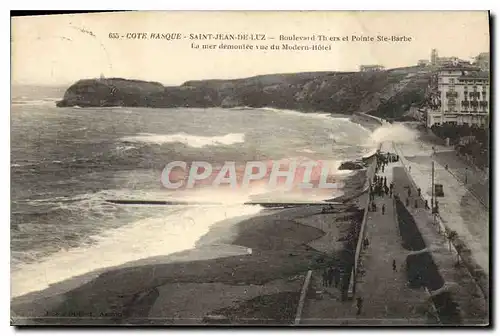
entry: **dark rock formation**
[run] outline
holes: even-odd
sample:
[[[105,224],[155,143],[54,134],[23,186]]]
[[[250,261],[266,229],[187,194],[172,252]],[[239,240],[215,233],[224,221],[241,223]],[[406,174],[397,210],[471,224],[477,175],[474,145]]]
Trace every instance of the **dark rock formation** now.
[[[365,166],[362,162],[350,161],[344,161],[346,162],[342,162],[339,168],[339,170],[357,170],[366,168]]]
[[[408,68],[400,71],[391,70],[379,72],[318,72],[265,75],[233,80],[211,80],[189,81],[177,87],[166,87],[159,83],[115,78],[80,80],[68,88],[63,99],[56,105],[60,107],[74,106],[87,107],[118,106],[167,108],[172,107],[235,107],[240,106],[257,107],[270,107],[282,109],[291,109],[306,112],[327,112],[339,114],[351,114],[356,111],[375,112],[379,109],[385,111],[384,104],[393,104],[394,97],[411,95],[405,88],[420,93],[426,86],[425,75],[417,74],[411,79],[413,84],[404,86],[398,84],[410,73],[415,73],[416,69]]]

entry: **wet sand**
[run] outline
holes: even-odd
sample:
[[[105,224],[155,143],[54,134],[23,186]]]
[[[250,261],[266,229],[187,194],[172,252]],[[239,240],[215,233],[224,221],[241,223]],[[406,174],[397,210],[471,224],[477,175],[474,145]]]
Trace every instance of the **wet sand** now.
[[[348,213],[357,210],[349,204],[340,204],[326,213],[322,213],[324,206],[303,206],[280,210],[263,210],[260,215],[244,219],[239,218],[239,223],[217,222],[206,235],[200,238],[196,248],[171,255],[145,259],[119,266],[100,273],[89,274],[57,284],[46,290],[16,298],[10,302],[13,325],[43,324],[50,325],[169,324],[209,324],[211,315],[218,323],[245,324],[289,324],[293,321],[304,277],[308,269],[323,267],[328,263],[336,263],[346,235],[356,223],[345,219]],[[363,189],[365,172],[359,171],[349,177],[345,196]],[[329,239],[323,239],[327,230]],[[324,253],[326,244],[330,253]],[[354,204],[356,200],[346,196]],[[80,286],[73,288],[79,280]]]

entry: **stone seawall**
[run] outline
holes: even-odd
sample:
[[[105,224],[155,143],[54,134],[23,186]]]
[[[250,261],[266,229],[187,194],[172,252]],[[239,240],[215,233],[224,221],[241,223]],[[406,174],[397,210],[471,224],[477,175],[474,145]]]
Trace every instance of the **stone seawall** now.
[[[356,286],[356,278],[358,273],[359,259],[360,256],[364,238],[365,238],[365,231],[366,223],[368,215],[368,210],[370,203],[369,195],[367,196],[365,202],[364,210],[363,219],[361,223],[359,233],[357,239],[356,247],[352,270],[351,272],[348,292],[350,297],[355,296]],[[375,158],[367,170],[366,185],[366,191],[368,191],[370,184],[373,179],[376,169],[377,161]],[[381,143],[377,149],[380,150],[381,148]]]

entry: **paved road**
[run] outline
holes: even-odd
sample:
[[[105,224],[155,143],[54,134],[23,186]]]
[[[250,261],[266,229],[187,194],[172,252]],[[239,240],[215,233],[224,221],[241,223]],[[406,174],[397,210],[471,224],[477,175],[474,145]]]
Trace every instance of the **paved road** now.
[[[466,186],[483,204],[487,208],[489,208],[489,175],[469,165],[456,155],[455,150],[450,150],[448,151],[438,151],[434,156],[436,162],[445,167],[448,166],[449,173]]]
[[[444,197],[438,197],[441,220],[451,229],[455,230],[471,250],[474,258],[479,266],[487,273],[489,273],[489,213],[488,208],[481,203],[481,200],[472,193],[465,187],[463,183],[441,165],[439,161],[435,160],[435,182],[443,184]],[[425,143],[413,142],[409,143],[400,143],[395,145],[406,166],[411,168],[410,174],[412,179],[421,190],[424,198],[431,204],[431,187],[432,147]]]
[[[488,313],[488,308],[481,289],[482,284],[476,282],[469,272],[468,267],[456,267],[457,255],[454,249],[450,250],[448,241],[443,234],[438,234],[440,230],[437,225],[433,223],[432,217],[430,213],[430,209],[425,209],[423,201],[418,195],[417,188],[410,178],[406,170],[402,167],[395,167],[393,171],[396,182],[396,190],[403,200],[409,199],[409,205],[407,208],[414,218],[418,228],[423,237],[427,247],[432,251],[432,256],[445,283],[445,288],[449,288],[453,295],[453,299],[459,305],[461,312],[462,324],[473,325],[485,324]],[[408,186],[412,190],[410,198],[408,196]],[[416,200],[419,207],[414,207]],[[486,286],[483,290],[487,290],[487,283]]]
[[[433,154],[433,146],[436,151],[432,158],[444,168],[448,164],[449,173],[457,180],[466,186],[471,193],[478,198],[481,203],[487,208],[489,207],[489,176],[487,172],[484,172],[469,164],[461,158],[457,156],[455,151],[452,147],[444,145],[444,141],[435,135],[424,130],[416,130],[418,125],[413,123],[402,123],[406,126],[417,131],[417,140],[414,144],[405,144],[405,154],[408,156],[414,155],[416,151],[420,155],[424,154],[429,156]],[[410,149],[411,146],[415,148]],[[467,175],[467,184],[466,178]]]

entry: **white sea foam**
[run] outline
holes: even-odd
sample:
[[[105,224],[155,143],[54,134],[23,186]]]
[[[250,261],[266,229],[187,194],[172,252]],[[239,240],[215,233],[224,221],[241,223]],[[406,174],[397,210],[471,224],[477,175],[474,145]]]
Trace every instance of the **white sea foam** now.
[[[402,124],[389,124],[387,123],[382,126],[376,129],[371,135],[369,141],[372,142],[379,143],[388,141],[392,141],[398,143],[410,143],[416,141],[418,136],[418,132],[405,126]]]
[[[130,150],[138,148],[134,146],[121,145],[117,145],[115,149],[116,153],[121,154],[122,154]]]
[[[130,142],[137,142],[158,144],[173,143],[182,143],[191,147],[198,148],[209,146],[231,145],[245,142],[245,135],[242,133],[231,133],[221,136],[205,136],[193,135],[185,133],[167,134],[159,134],[141,133],[137,135],[125,137],[120,140]]]
[[[16,105],[22,105],[39,106],[48,105],[55,106],[55,103],[61,99],[59,98],[45,98],[43,99],[35,100],[31,100],[25,99],[27,100],[22,99],[18,100],[13,100],[12,99],[11,104]]]
[[[327,113],[319,113],[321,112],[315,113],[308,113],[292,110],[283,109],[279,109],[268,107],[262,107],[257,109],[262,110],[273,112],[284,114],[293,115],[293,116],[302,117],[308,118],[309,117],[325,119],[326,118],[330,119],[332,118],[331,114]]]
[[[301,152],[311,154],[316,153],[316,151],[306,148],[298,150],[298,152]]]
[[[191,207],[187,206],[174,206],[168,209],[168,213],[156,217],[143,219],[116,229],[108,230],[93,238],[98,242],[93,245],[80,247],[58,252],[47,259],[34,264],[28,264],[20,265],[11,275],[11,296],[15,297],[31,292],[45,289],[50,285],[67,279],[101,269],[116,266],[141,259],[167,255],[195,247],[196,241],[207,232],[212,224],[225,219],[256,214],[261,210],[260,206],[236,204],[223,204],[225,205]],[[213,258],[217,256],[216,250]]]

